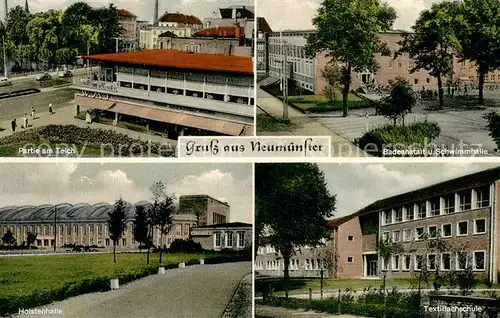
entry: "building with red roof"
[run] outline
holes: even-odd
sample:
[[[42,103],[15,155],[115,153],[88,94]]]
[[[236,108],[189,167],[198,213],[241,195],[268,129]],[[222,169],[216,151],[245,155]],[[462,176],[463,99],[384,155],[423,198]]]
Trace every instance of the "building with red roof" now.
[[[202,24],[201,20],[196,17],[192,15],[186,15],[178,12],[174,13],[165,12],[158,20],[158,26],[172,26],[176,27],[181,26],[201,26]]]
[[[83,109],[96,109],[108,116],[114,116],[116,124],[119,120],[140,121],[147,123],[147,128],[167,134],[169,139],[176,139],[181,135],[253,135],[254,106],[253,62],[250,57],[228,55],[185,52],[177,50],[146,50],[140,51],[93,55],[83,57],[98,65],[98,70],[91,77],[75,82],[77,107],[77,114]]]

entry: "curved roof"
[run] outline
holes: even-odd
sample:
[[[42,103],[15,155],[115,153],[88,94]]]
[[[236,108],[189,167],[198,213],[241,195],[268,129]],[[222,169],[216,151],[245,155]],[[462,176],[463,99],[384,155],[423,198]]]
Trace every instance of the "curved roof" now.
[[[99,220],[108,219],[108,212],[112,211],[113,207],[113,204],[105,203],[99,203],[91,205],[84,203],[72,205],[67,203],[57,204],[57,221],[68,221]],[[39,221],[54,220],[55,205],[40,205],[36,206],[28,205],[26,206],[16,206],[0,207],[0,222],[19,221]],[[151,203],[146,201],[142,201],[135,204],[125,203],[125,208],[127,219],[131,219],[135,218],[136,206],[151,206]]]
[[[171,22],[187,24],[192,25],[198,24],[198,25],[203,23],[196,17],[192,15],[187,15],[180,13],[171,13],[165,12],[158,20],[158,22]]]
[[[138,17],[129,11],[124,9],[119,9],[118,11],[118,15],[120,16],[127,17],[132,17],[130,18]]]

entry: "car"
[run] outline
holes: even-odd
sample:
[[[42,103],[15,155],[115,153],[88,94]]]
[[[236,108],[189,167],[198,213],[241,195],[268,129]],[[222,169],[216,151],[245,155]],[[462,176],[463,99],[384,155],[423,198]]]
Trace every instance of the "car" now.
[[[12,82],[6,77],[1,77],[0,80],[0,86],[7,86],[12,85]]]
[[[49,73],[45,73],[43,74],[42,74],[36,77],[36,80],[39,81],[51,80],[52,78],[50,74]]]
[[[73,75],[71,71],[69,70],[65,70],[67,71],[60,72],[59,75],[60,78],[72,77]]]

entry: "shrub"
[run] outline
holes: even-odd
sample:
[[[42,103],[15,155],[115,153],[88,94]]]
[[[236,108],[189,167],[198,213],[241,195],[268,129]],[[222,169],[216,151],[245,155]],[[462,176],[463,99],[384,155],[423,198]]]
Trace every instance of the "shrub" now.
[[[178,252],[183,253],[202,252],[203,250],[200,243],[197,243],[192,240],[185,240],[177,239],[172,242],[172,243],[169,250],[170,252],[174,253]]]
[[[500,115],[493,111],[482,116],[488,122],[487,127],[488,128],[490,137],[493,139],[497,146],[497,148],[500,148]]]
[[[428,149],[431,142],[440,135],[440,128],[436,122],[425,121],[406,126],[394,125],[387,125],[376,128],[364,134],[359,140],[359,147],[371,154],[380,157],[384,155],[384,149],[393,150],[413,150]]]

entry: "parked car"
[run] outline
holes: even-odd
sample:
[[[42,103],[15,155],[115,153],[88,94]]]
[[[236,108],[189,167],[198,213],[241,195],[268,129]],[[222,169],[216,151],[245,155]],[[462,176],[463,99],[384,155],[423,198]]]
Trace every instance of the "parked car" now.
[[[0,86],[7,86],[12,85],[12,82],[6,77],[1,77],[0,80]]]
[[[52,78],[50,74],[49,73],[45,73],[36,77],[36,80],[39,81],[51,80]]]
[[[59,73],[59,77],[62,78],[72,77],[73,75],[71,71],[69,70],[67,70]]]

